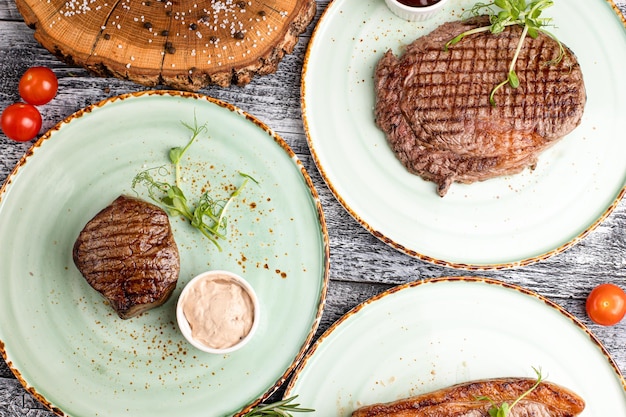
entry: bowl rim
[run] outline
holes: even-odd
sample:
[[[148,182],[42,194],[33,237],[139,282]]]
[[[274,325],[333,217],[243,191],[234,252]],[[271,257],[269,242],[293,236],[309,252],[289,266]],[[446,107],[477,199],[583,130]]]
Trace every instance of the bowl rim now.
[[[447,0],[439,0],[435,3],[425,6],[410,6],[400,2],[399,0],[385,0],[387,3],[392,5],[405,12],[417,14],[430,12],[439,8],[449,1]]]

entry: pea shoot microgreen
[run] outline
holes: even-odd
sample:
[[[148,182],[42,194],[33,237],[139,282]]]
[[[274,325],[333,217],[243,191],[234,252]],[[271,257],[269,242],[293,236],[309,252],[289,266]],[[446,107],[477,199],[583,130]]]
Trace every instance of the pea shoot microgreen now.
[[[149,198],[166,209],[171,216],[181,216],[188,220],[193,227],[197,229],[221,251],[219,239],[225,239],[225,231],[227,227],[227,218],[225,214],[228,207],[240,194],[249,181],[258,182],[249,175],[239,171],[239,175],[244,178],[242,182],[230,195],[227,199],[213,199],[207,190],[201,194],[196,205],[190,205],[182,189],[181,162],[185,154],[197,138],[202,134],[207,132],[206,124],[199,126],[194,114],[194,125],[181,123],[192,132],[192,136],[184,147],[175,147],[170,149],[169,154],[170,161],[174,166],[174,184],[155,179],[155,174],[162,176],[170,173],[169,169],[163,166],[142,171],[135,176],[132,182],[132,188],[142,185],[146,187]]]
[[[544,33],[558,43],[559,49],[559,55],[545,64],[552,65],[559,63],[565,54],[564,48],[560,41],[551,33],[544,28],[552,24],[552,19],[539,17],[546,8],[553,6],[553,0],[537,0],[529,2],[525,0],[495,0],[490,3],[476,3],[468,12],[475,17],[484,14],[489,16],[490,25],[479,27],[463,32],[447,42],[444,49],[447,50],[467,36],[488,31],[495,35],[504,31],[507,26],[519,25],[523,27],[514,55],[509,66],[506,79],[496,85],[492,90],[489,97],[489,101],[492,106],[497,106],[494,97],[497,90],[508,84],[513,88],[519,87],[519,80],[515,67],[526,36],[536,39],[539,33]]]
[[[504,402],[499,405],[495,403],[492,399],[486,396],[482,396],[475,398],[479,401],[487,401],[491,403],[491,408],[487,411],[491,417],[507,417],[513,407],[514,407],[524,398],[539,386],[543,379],[541,371],[533,367],[533,369],[537,375],[537,379],[533,386],[526,391],[516,399],[511,404]]]
[[[298,396],[294,396],[283,400],[268,404],[263,404],[256,407],[242,417],[259,417],[263,416],[280,417],[291,417],[293,412],[311,412],[315,411],[314,409],[304,408],[300,407],[300,404],[289,404]]]
[[[170,161],[175,165],[175,177],[176,185],[179,186],[181,181],[180,172],[180,163],[183,156],[191,146],[197,137],[202,133],[207,131],[206,124],[198,127],[196,115],[194,113],[194,127],[184,122],[180,122],[187,128],[192,131],[192,136],[185,147],[175,147],[170,149],[169,154]]]

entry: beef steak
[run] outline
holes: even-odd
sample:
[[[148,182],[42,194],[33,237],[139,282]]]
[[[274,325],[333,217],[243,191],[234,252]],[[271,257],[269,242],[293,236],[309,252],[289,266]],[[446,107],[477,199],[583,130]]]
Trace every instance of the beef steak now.
[[[518,172],[536,164],[538,155],[580,124],[586,100],[586,93],[580,66],[574,54],[565,46],[565,56],[557,64],[546,64],[559,55],[559,43],[541,32],[535,40],[526,36],[515,68],[520,82],[518,89],[507,85],[495,92],[495,107],[488,102],[492,88],[505,79],[522,31],[520,26],[512,26],[496,35],[486,32],[468,36],[446,51],[444,47],[447,42],[464,31],[489,24],[486,16],[470,20],[448,22],[407,46],[403,55],[397,58],[390,49],[379,61],[375,70],[375,119],[396,156],[409,171],[437,184],[439,196],[444,196],[453,182],[469,183]]]
[[[579,395],[566,388],[548,381],[542,381],[536,388],[532,388],[536,381],[529,378],[496,378],[490,379],[471,381],[423,394],[386,403],[382,403],[363,406],[352,413],[352,417],[433,417],[437,416],[458,417],[491,417],[492,401],[499,406],[505,402],[509,404],[510,410],[509,417],[574,417],[582,413],[585,408],[585,402]],[[525,397],[512,406],[521,396]],[[530,390],[528,394],[524,393]]]
[[[121,195],[89,221],[80,233],[73,247],[73,258],[76,265],[89,284],[97,291],[101,293],[121,318],[126,319],[136,316],[147,310],[161,305],[166,302],[176,286],[180,268],[179,254],[171,229],[167,214],[157,206],[136,198]]]

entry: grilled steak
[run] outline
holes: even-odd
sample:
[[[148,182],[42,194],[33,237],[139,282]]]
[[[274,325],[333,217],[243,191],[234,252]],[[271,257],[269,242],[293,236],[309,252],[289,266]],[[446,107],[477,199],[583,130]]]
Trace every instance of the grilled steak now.
[[[448,22],[410,44],[400,58],[388,50],[379,61],[375,70],[375,119],[396,156],[409,171],[437,184],[439,195],[444,196],[453,182],[469,183],[519,172],[527,167],[534,167],[539,154],[575,128],[581,121],[586,98],[582,72],[574,54],[566,47],[563,59],[557,64],[546,64],[559,56],[559,44],[542,33],[535,39],[527,37],[524,41],[516,66],[520,84],[517,89],[507,85],[495,92],[495,107],[488,102],[492,88],[505,79],[522,30],[519,26],[511,26],[497,36],[488,32],[468,36],[445,52],[445,43],[468,29],[489,24],[486,16],[465,21]]]
[[[537,380],[525,378],[498,378],[494,379],[476,381],[460,384],[433,392],[384,404],[377,404],[361,407],[352,413],[352,417],[489,417],[489,409],[492,405],[489,400],[483,400],[478,397],[488,397],[499,407],[504,401],[510,405],[525,392],[531,388]],[[509,417],[574,417],[581,413],[585,407],[585,403],[579,396],[567,389],[549,382],[542,381],[539,385],[510,410]]]
[[[73,258],[76,265],[89,284],[97,291],[101,293],[121,318],[127,319],[165,303],[176,286],[180,267],[178,250],[170,226],[167,214],[159,207],[136,198],[121,196],[101,211],[87,223],[75,242],[73,250]]]

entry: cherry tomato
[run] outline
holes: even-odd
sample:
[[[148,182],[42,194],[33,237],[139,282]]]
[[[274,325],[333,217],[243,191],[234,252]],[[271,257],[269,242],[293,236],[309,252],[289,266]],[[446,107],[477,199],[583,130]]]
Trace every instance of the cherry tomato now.
[[[596,286],[589,294],[586,303],[586,311],[591,320],[598,324],[609,326],[615,325],[621,321],[626,314],[626,294],[619,286],[608,283]]]
[[[40,131],[42,124],[42,118],[40,113],[36,107],[30,104],[20,103],[16,103],[7,107],[2,113],[0,120],[1,128],[5,135],[11,139],[22,142],[28,141],[34,138]]]
[[[18,91],[23,100],[32,105],[42,105],[47,103],[55,97],[58,89],[58,81],[56,76],[53,71],[46,67],[30,67],[22,76],[18,85]]]

